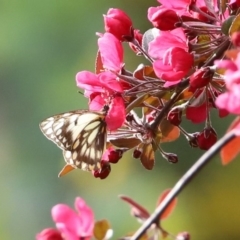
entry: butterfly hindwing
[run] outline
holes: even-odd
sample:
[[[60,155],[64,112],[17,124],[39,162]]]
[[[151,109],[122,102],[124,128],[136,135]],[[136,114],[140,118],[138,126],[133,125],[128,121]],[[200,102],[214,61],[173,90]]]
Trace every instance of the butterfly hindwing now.
[[[100,163],[103,152],[105,148],[106,140],[106,130],[105,113],[93,112],[88,111],[84,110],[80,110],[56,115],[45,120],[40,124],[40,128],[45,136],[56,144],[62,149],[65,161],[69,164],[81,169],[86,170],[98,169],[101,168]]]

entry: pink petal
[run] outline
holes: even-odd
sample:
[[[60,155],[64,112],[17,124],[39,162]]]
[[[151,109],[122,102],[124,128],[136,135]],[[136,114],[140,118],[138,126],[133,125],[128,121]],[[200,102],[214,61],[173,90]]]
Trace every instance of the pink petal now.
[[[216,60],[215,62],[214,60],[214,64],[219,68],[223,68],[231,71],[236,71],[238,69],[236,65],[233,61],[229,60]]]
[[[103,94],[98,93],[100,94],[93,94],[95,95],[92,99],[91,97],[91,102],[89,104],[89,109],[95,111],[101,111],[105,104],[105,101],[102,95]]]
[[[225,109],[229,112],[235,114],[240,114],[240,89],[239,87],[237,88],[238,87],[234,88],[233,87],[232,91],[227,92],[220,95],[218,97],[216,100],[216,105],[221,109]]]
[[[78,240],[80,235],[78,235],[78,230],[81,226],[78,215],[68,206],[64,204],[58,204],[53,207],[51,213],[52,213],[52,217],[54,221],[56,224],[56,226],[63,235],[65,238],[73,240]]]
[[[78,73],[77,72],[76,78],[76,82],[78,87],[84,89],[88,91],[97,92],[101,92],[103,91],[101,85],[101,84],[98,79],[97,75],[88,71],[82,71]]]
[[[158,34],[159,34],[154,40],[149,43],[149,54],[153,57],[159,59],[163,58],[163,54],[164,55],[166,51],[169,51],[169,49],[176,47],[180,48],[186,51],[188,50],[188,48],[186,42],[186,38],[182,30],[180,28],[170,31],[159,31]]]
[[[123,48],[121,43],[113,34],[109,33],[105,33],[103,36],[98,39],[98,44],[101,55],[103,65],[106,69],[118,72],[120,71],[123,65]]]
[[[171,66],[170,66],[163,64],[162,60],[158,60],[153,63],[153,67],[156,74],[159,78],[161,78],[166,81],[178,81],[184,76],[184,72],[174,72]]]
[[[159,78],[161,78],[166,81],[177,81],[184,77],[188,72],[191,68],[193,64],[193,56],[187,52],[183,49],[181,48],[175,47],[167,50],[163,56],[163,60],[158,60],[153,63],[153,67],[156,74]]]
[[[115,97],[112,101],[112,103],[109,110],[108,114],[106,118],[107,126],[109,130],[115,130],[122,126],[125,120],[126,115],[124,102],[122,98],[123,97]]]
[[[80,219],[81,223],[81,236],[92,236],[93,232],[94,222],[94,214],[90,207],[86,205],[85,201],[82,199],[78,197],[77,197],[75,201],[75,207],[79,214]]]
[[[121,84],[117,81],[117,77],[114,73],[110,72],[103,72],[98,75],[99,76],[99,80],[102,85],[102,87],[107,89],[110,90],[114,90],[112,91],[117,92],[122,93],[123,91]]]

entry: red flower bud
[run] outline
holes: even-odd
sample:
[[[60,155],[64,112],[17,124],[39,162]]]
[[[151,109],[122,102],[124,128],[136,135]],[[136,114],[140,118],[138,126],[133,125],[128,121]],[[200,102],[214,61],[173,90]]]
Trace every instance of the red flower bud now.
[[[121,159],[123,154],[123,150],[121,149],[117,149],[115,150],[111,150],[108,155],[108,161],[111,163],[116,163]]]
[[[60,232],[57,230],[52,228],[48,228],[41,231],[41,232],[37,234],[36,239],[37,240],[63,240],[63,239]]]
[[[105,31],[110,33],[112,34],[121,41],[123,41],[125,40],[124,36],[130,37],[134,37],[132,35],[132,22],[128,15],[124,12],[121,10],[112,8],[108,10],[107,15],[104,15],[104,17]]]
[[[240,0],[231,0],[231,3],[228,4],[232,7],[230,8],[235,11],[235,9],[236,11],[239,6],[240,8]]]
[[[153,26],[163,31],[172,30],[176,28],[176,26],[175,24],[179,22],[179,18],[176,12],[170,9],[166,9],[161,7],[150,7],[148,10],[148,20],[152,22]]]
[[[101,162],[101,164],[102,168],[99,170],[95,170],[91,173],[93,174],[95,178],[105,179],[110,173],[111,171],[111,167],[109,163],[104,161],[103,159]]]
[[[140,157],[142,153],[140,150],[136,149],[133,151],[133,158],[137,158],[136,159],[140,158]]]
[[[168,153],[164,152],[163,154],[162,152],[162,155],[168,162],[173,163],[177,163],[178,161],[178,156],[176,154],[172,153]]]
[[[187,139],[191,147],[198,147],[198,145],[197,138],[200,133],[198,132],[192,134],[188,134],[188,138]]]
[[[214,73],[210,68],[206,67],[207,68],[202,68],[193,73],[190,78],[190,85],[189,89],[190,91],[195,92],[196,89],[204,87],[211,81]]]
[[[207,128],[203,129],[203,131],[197,136],[197,140],[199,148],[203,150],[207,150],[216,143],[217,139],[217,135],[215,131],[212,127]]]
[[[181,122],[182,113],[181,109],[177,108],[173,109],[169,112],[167,116],[167,120],[172,124],[176,126],[178,126]]]

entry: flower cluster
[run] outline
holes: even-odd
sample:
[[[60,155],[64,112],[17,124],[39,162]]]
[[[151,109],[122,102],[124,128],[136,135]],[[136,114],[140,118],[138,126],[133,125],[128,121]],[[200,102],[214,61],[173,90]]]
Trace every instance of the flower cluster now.
[[[217,135],[211,123],[210,109],[215,108],[219,111],[219,116],[223,117],[230,113],[240,114],[238,87],[238,57],[232,62],[226,60],[216,65],[214,61],[223,57],[227,49],[236,48],[239,37],[234,37],[236,44],[232,45],[229,36],[233,36],[237,30],[237,14],[239,7],[238,1],[230,1],[220,5],[215,1],[195,0],[174,1],[170,0],[159,0],[160,5],[156,7],[149,7],[147,17],[154,27],[143,34],[135,28],[131,19],[126,13],[119,9],[110,9],[104,17],[105,33],[98,33],[98,51],[97,55],[95,73],[84,71],[78,73],[76,77],[77,86],[85,90],[85,95],[89,100],[89,110],[101,110],[105,104],[110,107],[106,119],[108,129],[107,148],[103,158],[102,163],[116,163],[126,150],[133,149],[133,157],[138,158],[146,169],[152,169],[155,161],[155,153],[158,149],[163,157],[173,164],[179,160],[175,153],[167,153],[162,150],[161,143],[173,141],[177,139],[181,133],[185,136],[190,145],[207,151],[217,140]],[[138,56],[144,57],[149,61],[148,65],[139,64],[134,71],[129,71],[124,63],[123,43],[128,43],[131,50]],[[190,133],[181,127],[181,123],[183,116],[194,124],[205,122],[205,127],[198,132]],[[111,169],[109,164],[103,171],[94,172],[95,177],[106,178]],[[224,76],[218,71],[216,66],[221,67],[229,67]],[[140,117],[136,112],[136,108],[142,108],[142,113]],[[225,90],[225,82],[228,92],[222,94]]]
[[[171,163],[178,163],[178,154],[165,152],[161,147],[161,143],[175,141],[182,133],[191,147],[197,147],[203,150],[208,150],[217,140],[217,134],[212,126],[210,113],[211,109],[216,109],[222,118],[230,113],[240,115],[240,32],[238,32],[240,19],[239,11],[240,7],[240,2],[236,0],[223,1],[219,5],[219,1],[189,0],[159,0],[159,7],[149,7],[147,17],[153,27],[142,34],[140,30],[135,28],[131,19],[126,13],[118,9],[110,9],[104,17],[105,33],[98,33],[98,49],[95,72],[83,71],[76,74],[76,82],[78,87],[85,90],[84,94],[89,100],[89,110],[94,111],[101,111],[106,105],[108,109],[103,115],[94,113],[101,119],[97,123],[93,121],[88,125],[84,124],[83,142],[89,141],[84,138],[88,135],[91,144],[98,129],[103,137],[107,126],[106,150],[101,156],[100,168],[91,171],[95,178],[105,179],[111,171],[111,164],[116,164],[121,158],[125,152],[131,149],[133,157],[139,160],[146,169],[151,170],[155,163],[155,151],[159,151],[164,159]],[[95,222],[93,212],[81,198],[76,198],[75,205],[77,214],[65,204],[58,204],[52,208],[52,217],[56,225],[56,229],[50,228],[44,230],[36,236],[37,240],[66,240],[89,239],[93,237],[97,239],[108,239],[111,231],[108,221]],[[144,239],[157,239],[161,234],[163,238],[170,234],[161,227],[160,222],[170,214],[176,204],[177,199],[173,198],[158,216],[145,231]],[[128,44],[130,50],[149,61],[149,65],[139,64],[134,71],[130,71],[124,63],[124,43]],[[120,197],[131,206],[131,213],[143,223],[151,216],[147,210],[129,197]],[[225,148],[223,165],[229,163],[239,151],[240,137],[237,137],[231,147]],[[197,132],[190,133],[180,125],[184,117],[194,124],[205,123],[204,128]],[[240,118],[237,118],[230,128],[239,130],[236,135],[240,135]],[[190,239],[189,233],[181,232],[174,239]],[[168,189],[160,197],[158,203],[159,207],[169,193]],[[58,138],[51,138],[52,128],[48,137],[63,148]],[[88,150],[89,156],[93,157],[95,153]],[[69,127],[76,126],[76,121]],[[64,121],[56,126],[64,125]],[[140,115],[137,109],[142,110]],[[79,141],[74,144],[78,146]]]

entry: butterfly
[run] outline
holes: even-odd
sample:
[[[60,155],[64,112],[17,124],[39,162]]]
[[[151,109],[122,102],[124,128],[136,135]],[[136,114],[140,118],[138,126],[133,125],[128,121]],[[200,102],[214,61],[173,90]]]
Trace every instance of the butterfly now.
[[[106,104],[101,112],[82,110],[77,110],[55,115],[46,119],[40,123],[40,128],[43,133],[47,138],[55,143],[59,148],[63,150],[63,154],[65,161],[67,164],[59,174],[61,176],[74,169],[77,168],[88,171],[101,169],[101,164],[100,164],[103,153],[106,147],[107,131],[107,125],[105,119],[109,108]]]

